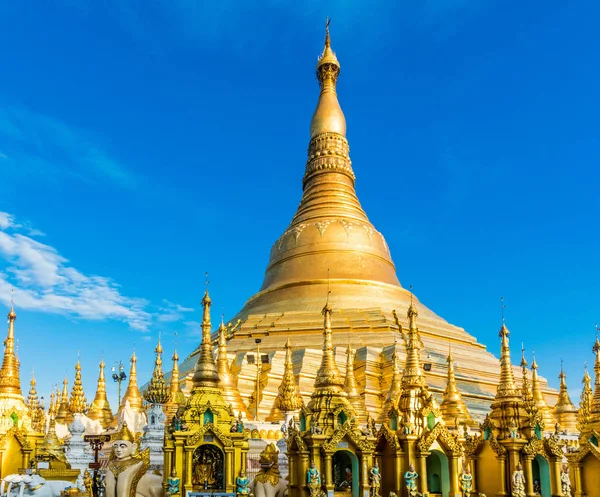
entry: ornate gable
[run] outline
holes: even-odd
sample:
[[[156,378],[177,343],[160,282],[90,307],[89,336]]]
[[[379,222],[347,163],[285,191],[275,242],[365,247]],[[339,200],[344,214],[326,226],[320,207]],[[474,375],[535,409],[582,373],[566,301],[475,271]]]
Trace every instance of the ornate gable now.
[[[232,439],[224,434],[219,428],[212,423],[209,422],[190,435],[186,439],[186,446],[193,446],[197,445],[202,441],[204,436],[209,433],[214,434],[216,438],[220,441],[223,446],[227,447],[231,447],[233,443]]]
[[[421,452],[428,452],[432,445],[437,440],[439,440],[443,446],[452,452],[452,454],[458,456],[462,454],[464,450],[463,444],[459,441],[457,436],[451,433],[443,423],[437,423],[433,429],[423,434],[416,443]]]

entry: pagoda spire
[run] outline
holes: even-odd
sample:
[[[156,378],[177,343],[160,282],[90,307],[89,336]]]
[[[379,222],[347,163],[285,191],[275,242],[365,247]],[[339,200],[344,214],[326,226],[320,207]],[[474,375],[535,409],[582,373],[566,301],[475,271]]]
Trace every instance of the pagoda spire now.
[[[548,405],[543,395],[538,374],[538,366],[535,357],[535,353],[532,353],[532,360],[531,368],[532,376],[532,393],[535,406],[541,415],[544,422],[544,430],[551,430],[556,422],[552,409]]]
[[[102,357],[99,367],[99,375],[97,383],[97,388],[94,400],[91,404],[87,416],[91,419],[99,421],[103,428],[107,428],[113,421],[113,416],[107,396],[106,391],[105,366],[104,358]]]
[[[322,312],[324,317],[323,346],[323,353],[321,363],[316,375],[315,386],[318,389],[332,389],[338,392],[342,390],[343,384],[343,380],[335,360],[332,342],[332,337],[331,318],[332,310],[327,300]]]
[[[580,433],[584,433],[587,431],[588,425],[591,419],[591,411],[593,395],[593,391],[591,387],[591,378],[588,372],[587,364],[584,365],[584,375],[582,381],[582,390],[580,398],[580,405],[578,415],[578,423],[577,428]]]
[[[137,357],[135,351],[132,354],[130,361],[130,369],[128,385],[122,399],[120,409],[125,408],[127,401],[130,407],[137,412],[142,412],[142,396],[138,387],[137,380]]]
[[[193,385],[192,390],[203,386],[214,387],[218,387],[219,383],[219,377],[217,367],[213,355],[213,349],[211,337],[211,324],[210,307],[212,303],[207,288],[202,300],[203,312],[203,317],[201,326],[202,332],[202,340],[193,377]]]
[[[506,397],[513,397],[519,395],[519,390],[517,389],[512,368],[510,352],[510,345],[509,341],[510,333],[503,320],[501,328],[499,332],[499,336],[501,340],[500,377],[500,382],[497,389],[496,399]]]
[[[83,388],[81,372],[81,365],[79,357],[75,367],[75,377],[69,403],[69,413],[68,420],[69,422],[73,420],[73,415],[77,413],[81,414],[86,411],[86,399]]]
[[[148,389],[144,392],[143,397],[146,402],[155,405],[161,405],[166,403],[169,399],[170,395],[169,388],[166,383],[164,378],[164,374],[162,366],[162,357],[163,349],[160,340],[160,334],[158,340],[155,350],[155,362],[152,377],[149,383]]]
[[[169,388],[169,400],[165,407],[168,423],[176,413],[180,406],[185,406],[186,402],[186,399],[181,388],[179,375],[179,367],[178,363],[179,359],[178,353],[175,349],[171,359],[173,363]]]
[[[448,369],[447,370],[447,382],[440,408],[444,421],[447,426],[457,427],[465,425],[473,425],[473,420],[463,400],[460,392],[457,386],[454,365],[454,359],[450,349],[447,358]]]
[[[533,394],[532,388],[528,378],[528,363],[525,357],[525,350],[522,345],[522,359],[520,364],[522,368],[522,386],[521,390],[523,402],[524,402],[525,408],[530,414],[537,410],[536,404],[534,399]]]
[[[32,427],[35,431],[39,432],[43,431],[44,411],[44,407],[40,403],[36,387],[36,382],[33,370],[31,375],[29,394],[26,403],[28,410],[28,414],[32,422]]]
[[[6,339],[4,341],[4,352],[2,364],[0,371],[0,395],[19,399],[23,400],[20,382],[19,367],[19,362],[15,350],[15,342],[14,323],[17,317],[14,307],[14,303],[11,302],[11,308],[8,314],[8,331]]]
[[[340,71],[340,65],[335,54],[332,49],[329,28],[329,19],[326,24],[326,33],[324,47],[323,51],[317,62],[317,76],[321,90],[319,101],[311,122],[310,133],[311,139],[323,133],[336,133],[345,138],[346,132],[346,121],[337,98],[336,88],[338,76]]]
[[[379,422],[385,422],[388,418],[390,409],[397,407],[397,405],[402,389],[402,372],[396,348],[398,343],[395,340],[391,359],[392,367],[392,375],[389,388],[386,397],[379,419]]]
[[[356,415],[347,395],[343,390],[344,381],[335,360],[332,342],[332,333],[331,318],[332,310],[328,298],[322,310],[324,319],[323,344],[323,353],[321,363],[316,376],[313,392],[308,407],[311,426],[320,428],[322,433],[331,436],[336,426],[342,424]],[[336,421],[334,412],[339,413]]]
[[[592,349],[595,355],[594,371],[595,377],[595,381],[592,404],[592,413],[600,415],[600,340],[598,334],[598,327],[596,327],[597,332],[596,335],[596,339]]]
[[[356,413],[359,423],[363,424],[367,422],[367,411],[361,394],[360,393],[354,370],[354,363],[356,355],[356,351],[348,344],[346,351],[347,360],[346,363],[345,379],[343,387],[343,391],[347,394],[348,398]]]
[[[402,377],[402,388],[397,407],[399,418],[407,425],[412,425],[411,432],[417,436],[422,435],[427,424],[424,419],[420,418],[423,408],[428,404],[437,411],[438,407],[436,400],[429,391],[428,386],[423,370],[420,357],[421,342],[419,330],[417,326],[418,311],[414,303],[411,291],[410,304],[407,311],[407,316],[409,323],[409,329],[405,336],[406,355]],[[394,310],[394,317],[401,333],[403,333],[402,327]]]
[[[281,382],[278,389],[278,394],[275,400],[271,413],[269,417],[269,421],[279,421],[283,419],[282,414],[289,415],[298,411],[303,407],[303,400],[299,393],[298,385],[295,378],[292,359],[292,350],[289,336],[285,345],[285,354],[284,370]]]
[[[218,329],[218,342],[217,367],[219,382],[219,388],[221,388],[226,403],[231,405],[233,409],[236,413],[241,413],[247,420],[250,416],[237,387],[237,380],[231,372],[227,352],[227,342],[226,333],[227,329],[222,319]]]
[[[569,396],[566,381],[566,375],[563,370],[562,359],[561,361],[561,370],[559,375],[560,383],[558,401],[554,408],[554,413],[558,423],[562,429],[568,432],[574,432],[577,430],[578,412],[577,408],[573,404]]]
[[[402,378],[402,386],[403,390],[408,390],[423,387],[427,385],[422,367],[420,356],[420,341],[419,332],[416,323],[418,312],[413,302],[411,293],[411,299],[407,314],[409,322],[409,328],[406,340],[406,356],[405,365]]]
[[[58,398],[58,392],[57,394],[56,405],[57,403],[56,416],[56,422],[63,424],[67,424],[69,416],[69,402],[68,383],[68,379],[65,377],[63,381],[63,387],[62,392],[60,396],[60,401]]]
[[[519,438],[528,434],[532,428],[531,423],[531,417],[527,407],[523,401],[521,389],[517,388],[512,368],[510,352],[510,333],[505,323],[504,316],[504,301],[502,298],[502,324],[499,333],[501,341],[500,374],[500,379],[495,398],[491,406],[491,410],[488,416],[498,434],[499,439]]]

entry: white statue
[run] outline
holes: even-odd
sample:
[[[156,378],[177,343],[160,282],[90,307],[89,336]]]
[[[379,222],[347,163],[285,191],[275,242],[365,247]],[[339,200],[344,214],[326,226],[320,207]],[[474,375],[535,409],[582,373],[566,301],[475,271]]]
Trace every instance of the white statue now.
[[[120,427],[125,424],[135,433],[140,433],[144,431],[144,428],[147,424],[147,419],[145,413],[140,413],[131,408],[128,400],[118,414],[118,426]]]
[[[24,497],[24,496],[47,497],[59,497],[61,492],[66,488],[73,485],[71,482],[58,480],[47,480],[36,474],[32,475],[9,475],[2,480],[2,495]],[[4,493],[4,482],[11,481],[12,485],[9,484],[7,491]]]
[[[162,479],[159,475],[146,474],[149,464],[150,449],[139,452],[139,437],[134,436],[125,422],[122,429],[115,435],[109,460],[105,481],[106,497],[129,497],[133,495],[140,497],[163,497]]]

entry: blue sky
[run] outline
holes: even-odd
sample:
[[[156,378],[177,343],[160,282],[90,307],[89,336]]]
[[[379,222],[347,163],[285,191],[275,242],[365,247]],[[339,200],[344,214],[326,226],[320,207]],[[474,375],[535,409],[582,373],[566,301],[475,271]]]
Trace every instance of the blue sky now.
[[[528,350],[535,349],[541,373],[556,386],[562,356],[575,403],[585,360],[593,364],[594,324],[600,320],[597,285],[600,278],[598,215],[599,167],[597,25],[600,7],[595,3],[441,0],[394,2],[266,2],[118,1],[63,1],[49,2],[3,2],[0,6],[0,213],[0,303],[7,308],[14,287],[23,380],[35,366],[42,395],[67,373],[71,382],[79,349],[88,398],[93,396],[101,353],[110,365],[138,350],[140,376],[150,376],[153,348],[159,329],[170,355],[177,332],[182,357],[199,341],[199,306],[207,270],[210,274],[214,321],[234,314],[260,286],[271,245],[288,225],[300,198],[309,124],[319,94],[313,67],[322,48],[324,16],[330,15],[333,46],[342,65],[338,94],[346,116],[359,197],[374,225],[385,234],[404,287],[412,284],[421,301],[452,323],[461,325],[497,354],[501,294],[506,300],[506,314],[516,357],[522,340]]]

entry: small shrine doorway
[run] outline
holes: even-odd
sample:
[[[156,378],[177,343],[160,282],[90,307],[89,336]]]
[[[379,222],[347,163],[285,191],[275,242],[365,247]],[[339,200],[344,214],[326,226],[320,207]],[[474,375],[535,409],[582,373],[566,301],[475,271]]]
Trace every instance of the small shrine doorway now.
[[[536,455],[532,462],[532,473],[534,488],[534,493],[541,495],[543,497],[551,497],[550,476],[550,470],[548,462],[544,456]]]
[[[448,497],[449,489],[449,474],[448,457],[441,451],[436,449],[431,451],[430,454],[426,459],[427,483],[428,490],[430,494],[444,497]]]
[[[355,454],[348,450],[337,450],[332,457],[332,469],[335,497],[358,497],[359,493],[359,475],[358,460]]]
[[[217,446],[210,444],[204,444],[196,448],[192,457],[192,483],[195,489],[206,490],[222,490],[225,488],[224,477],[224,454]]]

